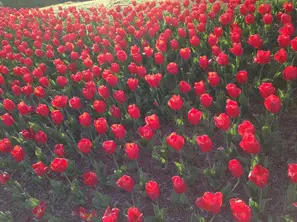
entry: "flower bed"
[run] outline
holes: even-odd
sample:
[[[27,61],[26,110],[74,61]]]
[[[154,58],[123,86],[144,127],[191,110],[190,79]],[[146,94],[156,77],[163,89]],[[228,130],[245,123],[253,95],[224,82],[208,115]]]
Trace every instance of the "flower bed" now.
[[[13,217],[18,221],[23,217],[33,218],[43,221],[127,221],[131,222],[150,221],[273,221],[277,220],[294,221],[297,203],[296,191],[297,169],[296,151],[291,149],[279,150],[280,119],[295,99],[297,72],[296,62],[297,40],[295,29],[296,11],[292,2],[266,4],[252,0],[186,1],[173,1],[137,3],[133,0],[129,6],[116,6],[108,10],[102,5],[85,10],[79,10],[74,7],[60,8],[56,14],[52,8],[42,10],[1,8],[0,92],[1,96],[0,117],[0,183],[15,208],[22,212],[1,212],[0,221],[11,221]],[[286,196],[283,191],[276,195],[280,183],[288,191]],[[283,170],[279,174],[275,166]]]

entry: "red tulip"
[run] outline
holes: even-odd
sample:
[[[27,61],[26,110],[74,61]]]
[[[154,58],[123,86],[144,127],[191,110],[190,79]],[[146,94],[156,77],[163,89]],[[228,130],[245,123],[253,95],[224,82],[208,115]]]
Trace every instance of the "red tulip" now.
[[[209,60],[207,56],[200,56],[199,59],[199,64],[202,69],[205,70],[208,68],[209,64]]]
[[[35,135],[34,137],[35,141],[39,144],[43,144],[47,143],[48,138],[46,134],[42,131],[38,131]]]
[[[129,159],[132,160],[136,160],[138,158],[139,152],[139,148],[137,144],[135,143],[126,143],[125,146],[125,152]]]
[[[200,96],[205,93],[205,86],[204,81],[201,80],[200,82],[195,82],[194,85],[194,90],[196,95],[199,96]]]
[[[61,96],[57,95],[57,97],[56,95],[52,101],[52,106],[59,109],[60,108],[64,108],[66,106],[68,98],[67,96]]]
[[[172,109],[176,111],[180,110],[181,108],[182,110],[183,105],[183,101],[181,97],[178,95],[174,95],[169,99],[168,104],[168,106]]]
[[[230,51],[236,56],[241,56],[243,53],[243,49],[241,43],[234,43],[232,48],[230,48]]]
[[[116,183],[118,187],[128,192],[131,192],[133,189],[134,185],[134,181],[131,177],[127,175],[124,175],[118,179]]]
[[[102,218],[102,222],[117,222],[118,220],[119,215],[120,211],[118,208],[116,208],[110,209],[109,205],[108,208],[105,210],[104,215]]]
[[[191,86],[185,81],[181,81],[179,84],[179,88],[182,93],[187,93],[191,90]]]
[[[222,112],[219,116],[215,116],[214,119],[214,120],[216,127],[224,131],[227,131],[229,129],[230,125],[230,120],[227,114],[223,113]]]
[[[297,67],[291,66],[287,66],[283,71],[283,79],[287,80],[291,80],[293,81],[297,79]]]
[[[118,106],[112,105],[110,108],[110,112],[113,117],[116,118],[120,118],[121,116],[121,112],[120,108],[116,107]]]
[[[67,170],[68,165],[68,161],[64,158],[56,158],[51,162],[50,166],[51,170],[55,172],[59,172],[60,173],[65,172],[66,168]]]
[[[181,59],[188,60],[190,58],[191,54],[191,50],[188,48],[184,48],[180,49],[180,56],[183,58]]]
[[[0,116],[0,118],[6,127],[7,125],[8,127],[13,125],[14,124],[14,120],[12,116],[8,113],[3,114],[5,115]]]
[[[106,104],[103,100],[95,100],[93,104],[93,107],[97,113],[104,113],[106,110],[107,105]]]
[[[264,24],[268,25],[272,24],[273,20],[273,15],[268,13],[267,13],[263,16],[263,20]]]
[[[159,65],[161,65],[164,61],[164,57],[161,52],[158,52],[154,54],[155,63]]]
[[[167,70],[169,74],[176,75],[178,72],[179,71],[178,66],[176,63],[172,62],[167,65]]]
[[[44,116],[45,117],[49,115],[49,107],[48,109],[47,105],[43,104],[38,104],[37,108],[36,109],[36,113],[41,116]]]
[[[206,108],[207,108],[212,105],[213,101],[213,98],[208,94],[205,93],[200,96],[200,101],[202,105]]]
[[[64,145],[62,144],[56,144],[54,148],[54,153],[59,157],[64,157],[65,153]]]
[[[281,102],[280,98],[274,95],[271,95],[267,97],[264,102],[265,107],[269,112],[274,113],[278,113],[280,111],[281,107]]]
[[[110,95],[108,88],[104,85],[102,85],[98,87],[98,93],[102,98],[107,99]]]
[[[79,121],[82,126],[86,127],[90,126],[91,122],[91,118],[89,113],[85,112],[79,116]]]
[[[2,138],[4,139],[0,140],[0,152],[4,152],[7,153],[11,152],[13,148],[9,139],[7,138]]]
[[[138,107],[136,106],[138,105],[133,104],[131,105],[129,105],[128,108],[128,112],[131,118],[136,119],[140,118],[140,111]]]
[[[44,163],[40,161],[41,162],[38,162],[32,165],[33,170],[37,176],[42,176],[47,173],[48,169],[48,168]]]
[[[179,176],[173,176],[171,179],[174,191],[179,194],[185,193],[186,191],[186,184],[184,180]]]
[[[216,60],[219,65],[223,66],[227,66],[229,64],[229,60],[228,55],[222,52],[218,55],[218,56]]]
[[[275,93],[276,89],[274,88],[272,83],[270,83],[266,82],[268,83],[263,83],[259,86],[259,90],[260,94],[264,99],[271,95],[273,95]]]
[[[90,186],[94,186],[98,183],[98,179],[96,173],[89,171],[90,172],[85,172],[82,177],[83,177],[83,183],[86,185]]]
[[[17,145],[16,145],[12,151],[11,152],[12,157],[14,158],[16,162],[20,162],[24,160],[25,153],[22,147],[21,147]]]
[[[113,124],[111,127],[113,133],[115,137],[119,139],[123,139],[126,135],[126,131],[123,125],[119,124]]]
[[[252,218],[252,213],[250,208],[245,202],[238,198],[233,198],[229,200],[230,206],[233,216],[234,220],[237,222],[250,222]]]
[[[8,99],[4,99],[2,105],[3,103],[3,107],[6,111],[11,112],[15,109],[16,106],[12,100]]]
[[[266,64],[270,62],[270,51],[258,50],[255,58],[254,59],[255,62],[259,64]]]
[[[248,80],[248,72],[244,70],[239,71],[236,75],[236,81],[242,84],[246,83]]]
[[[216,87],[219,83],[220,82],[220,78],[218,74],[215,72],[209,72],[208,75],[208,79],[209,83],[212,87]]]
[[[155,181],[148,181],[145,185],[145,189],[146,193],[150,199],[154,201],[154,200],[158,199],[158,198],[160,194],[160,189],[158,183]]]
[[[288,165],[288,176],[291,182],[296,183],[297,183],[297,164],[293,163],[292,163]]]
[[[88,212],[85,208],[81,207],[79,207],[77,211],[73,212],[77,214],[78,214],[83,221],[92,221],[93,218],[97,216],[97,212],[94,210],[90,212]]]
[[[242,138],[242,139],[240,143],[240,147],[245,151],[248,153],[252,154],[256,154],[260,152],[260,144],[255,136],[256,135],[254,135],[250,133],[245,133]]]
[[[83,153],[87,154],[91,151],[92,147],[92,142],[88,139],[84,138],[82,139],[78,142],[78,146],[77,144],[79,150]]]
[[[212,213],[217,214],[219,213],[222,205],[223,199],[223,194],[220,192],[213,193],[209,192],[205,192],[202,197],[197,198],[197,199],[195,202],[196,206],[204,210],[208,211]]]
[[[158,73],[156,74],[149,74],[145,75],[145,78],[146,82],[151,86],[149,87],[156,88],[159,86],[162,79],[162,74]]]
[[[51,117],[52,119],[54,124],[57,125],[61,124],[62,123],[64,119],[63,115],[60,110],[54,110],[52,111],[51,112]]]
[[[166,140],[167,144],[175,150],[177,151],[181,150],[184,146],[185,142],[183,136],[179,135],[175,132],[172,133],[168,136],[167,136]]]
[[[228,99],[227,98],[226,105],[226,109],[225,107],[226,112],[229,117],[234,118],[238,117],[240,114],[240,109],[236,101],[235,101]]]
[[[246,134],[244,133],[249,133],[255,135],[256,130],[255,129],[255,128],[251,122],[247,120],[244,120],[238,127],[238,132],[241,137],[242,137]]]
[[[94,121],[94,126],[97,132],[97,133],[102,134],[103,134],[107,133],[108,129],[108,124],[106,119],[104,118],[99,118],[95,120]]]
[[[160,128],[160,125],[158,116],[155,114],[151,114],[153,115],[147,116],[145,118],[146,125],[151,126],[149,127],[153,130],[156,130]]]
[[[138,129],[138,131],[142,138],[147,139],[145,140],[149,140],[153,138],[154,134],[153,130],[150,126],[146,124],[145,126],[140,126]]]
[[[196,138],[196,142],[197,144],[200,148],[202,152],[209,152],[213,147],[213,143],[211,139],[210,139],[208,135],[204,134],[205,135],[197,136]]]
[[[70,99],[69,102],[69,106],[74,109],[80,109],[81,107],[81,102],[79,98],[78,97],[74,97]]]
[[[138,79],[134,78],[129,78],[127,82],[127,84],[129,88],[131,91],[135,91],[138,87]]]
[[[248,179],[249,177],[249,181],[253,182],[255,184],[260,188],[262,188],[267,185],[269,177],[269,173],[268,169],[265,168],[258,164],[256,165],[255,165],[253,169],[249,174]]]
[[[188,120],[191,124],[195,125],[199,124],[202,118],[203,113],[200,111],[194,108],[192,108],[188,113],[187,118],[188,116]]]
[[[41,219],[44,216],[46,208],[46,203],[43,201],[40,202],[40,203],[31,210],[32,214],[34,214],[37,219]]]
[[[241,89],[236,86],[235,84],[230,83],[226,85],[226,89],[229,96],[233,98],[237,98],[241,93]]]
[[[237,159],[233,159],[229,161],[228,166],[228,167],[230,171],[233,176],[233,177],[238,178],[240,178],[243,174],[243,168],[240,162]]]
[[[116,101],[120,103],[124,103],[126,100],[126,96],[124,92],[125,91],[119,90],[113,92],[113,96]]]
[[[128,222],[142,222],[144,221],[144,217],[140,210],[138,208],[134,207],[130,207],[128,210],[127,214],[128,216]]]
[[[257,34],[253,34],[255,35],[251,35],[248,40],[248,44],[249,44],[255,48],[258,49],[262,47],[263,42],[259,35]]]
[[[112,153],[113,155],[116,149],[117,145],[113,140],[107,140],[109,141],[105,141],[103,144],[104,151],[108,154],[112,155]]]
[[[1,173],[0,176],[0,184],[5,184],[9,182],[10,178],[9,174],[5,173]]]

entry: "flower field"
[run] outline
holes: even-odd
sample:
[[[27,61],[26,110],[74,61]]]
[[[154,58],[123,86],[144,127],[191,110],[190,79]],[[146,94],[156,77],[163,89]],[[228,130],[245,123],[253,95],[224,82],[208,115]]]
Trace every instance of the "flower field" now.
[[[87,9],[69,8],[23,9],[0,8],[0,193],[0,221],[69,221],[138,222],[187,221],[196,222],[234,221],[239,222],[260,221],[267,222],[280,221],[293,222],[297,220],[297,160],[295,114],[296,103],[297,55],[296,2],[248,0],[213,0],[167,1],[132,2],[124,6],[116,5],[108,9],[101,5]]]

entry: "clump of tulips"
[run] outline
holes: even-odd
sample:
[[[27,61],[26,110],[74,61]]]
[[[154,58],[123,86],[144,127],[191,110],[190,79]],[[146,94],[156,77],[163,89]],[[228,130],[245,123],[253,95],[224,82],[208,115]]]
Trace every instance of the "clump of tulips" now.
[[[226,0],[174,0],[139,2],[133,1],[127,5],[108,8],[101,5],[82,10],[75,7],[52,9],[22,9],[0,8],[0,183],[17,207],[36,219],[43,221],[59,221],[72,220],[113,222],[120,221],[138,222],[179,220],[186,221],[235,221],[239,222],[284,220],[289,221],[296,219],[297,196],[297,158],[287,159],[283,155],[287,150],[279,150],[281,114],[293,105],[297,77],[296,54],[297,50],[296,23],[296,3],[292,1]],[[274,165],[287,166],[286,180],[272,180]],[[273,190],[275,183],[281,183],[287,190],[287,195],[276,196]],[[0,221],[13,220],[14,214],[0,212]],[[179,208],[180,215],[173,214],[168,208]],[[272,153],[277,154],[279,159],[270,162]],[[59,213],[62,202],[65,206],[66,211]],[[275,207],[283,209],[276,216]]]

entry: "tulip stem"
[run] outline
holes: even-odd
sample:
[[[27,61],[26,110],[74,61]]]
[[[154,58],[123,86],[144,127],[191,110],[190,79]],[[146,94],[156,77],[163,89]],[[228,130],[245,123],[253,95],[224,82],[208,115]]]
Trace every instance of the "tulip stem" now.
[[[113,159],[116,166],[117,170],[119,170],[119,167],[115,157],[113,153]]]
[[[46,146],[47,148],[54,157],[55,155],[53,151],[52,151],[48,145],[47,143]]]
[[[263,189],[264,188],[260,188],[259,195],[259,212],[262,212],[263,209],[262,208],[263,203],[262,203]]]
[[[293,192],[294,190],[293,195],[293,200],[295,203],[296,199],[296,194],[297,184],[294,184],[294,187]]]
[[[135,159],[136,164],[138,171],[140,169],[137,159]]]
[[[237,182],[232,189],[228,194],[226,197],[227,198],[230,196],[239,184],[240,182],[240,178],[238,178]]]
[[[134,195],[133,197],[133,192],[131,192],[132,202],[133,202],[133,206],[135,206]]]
[[[215,219],[216,215],[217,214],[213,215],[213,216],[210,221],[211,222]]]
[[[70,186],[72,185],[71,181],[70,180],[66,174],[65,172],[63,173],[68,182],[69,182]]]
[[[260,86],[261,82],[261,81],[263,73],[264,65],[261,65],[261,68],[259,77],[258,82]]]
[[[225,134],[224,133],[225,138],[226,150],[228,148],[229,144],[228,139],[228,135],[227,130]]]

